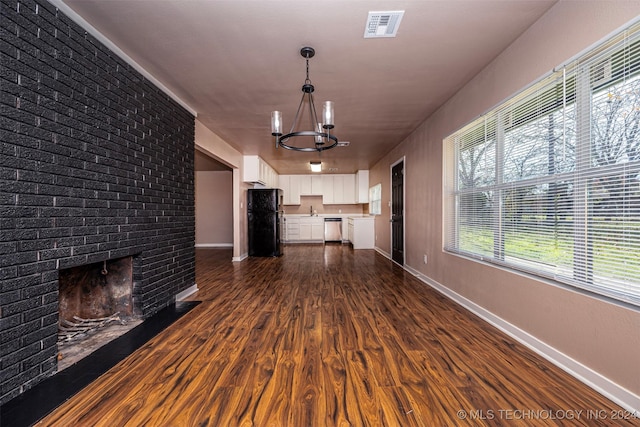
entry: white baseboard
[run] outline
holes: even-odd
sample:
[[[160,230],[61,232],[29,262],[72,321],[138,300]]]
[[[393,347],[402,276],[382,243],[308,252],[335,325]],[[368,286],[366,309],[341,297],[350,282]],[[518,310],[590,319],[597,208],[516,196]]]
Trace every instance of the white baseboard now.
[[[391,255],[383,250],[376,246],[375,248],[374,246],[375,251],[376,251],[385,257],[389,259],[391,259]]]
[[[195,244],[196,249],[197,248],[233,248],[233,243],[212,243],[204,244],[200,243],[202,244]],[[232,257],[232,261],[235,262],[239,262],[243,260],[248,257],[248,256],[247,252],[238,257]]]
[[[175,299],[177,301],[181,301],[188,297],[189,296],[195,293],[199,290],[198,286],[194,283],[195,284],[186,289],[176,294]]]
[[[437,291],[459,304],[535,352],[577,379],[632,413],[640,415],[640,397],[592,369],[552,347],[525,331],[497,316],[479,305],[415,270],[405,265],[406,270]]]
[[[247,258],[248,258],[248,253],[244,253],[238,257],[232,257],[232,262],[238,262],[242,261]]]
[[[194,245],[197,248],[233,248],[233,243],[199,243]]]

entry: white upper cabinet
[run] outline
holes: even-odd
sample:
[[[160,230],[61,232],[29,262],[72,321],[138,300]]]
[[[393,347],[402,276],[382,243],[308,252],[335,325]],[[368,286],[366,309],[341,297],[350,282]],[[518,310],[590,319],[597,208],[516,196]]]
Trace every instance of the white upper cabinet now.
[[[369,170],[358,170],[355,176],[356,203],[369,203]]]
[[[279,175],[279,186],[283,191],[283,205],[300,205],[301,201],[300,200],[300,184],[299,175]]]
[[[322,196],[323,192],[323,187],[322,176],[320,175],[311,175],[311,187],[312,195]]]
[[[300,185],[300,191],[301,195],[311,195],[311,176],[309,175],[299,175],[298,178]]]
[[[347,204],[368,203],[368,170],[360,170],[357,174],[297,175],[280,175],[278,187],[282,189],[284,193],[284,205],[301,205],[301,196],[323,196],[323,204]]]
[[[322,177],[323,191],[322,189],[323,204],[334,204],[334,180],[333,175],[323,175]]]
[[[300,194],[303,195],[320,196],[323,194],[322,179],[322,175],[294,175],[299,179],[300,183]]]
[[[258,156],[254,155],[243,156],[243,181],[261,184],[268,188],[277,188],[278,184],[278,175],[272,167]]]
[[[342,204],[356,204],[356,188],[355,186],[356,178],[354,174],[343,175],[343,193]]]
[[[355,204],[355,175],[351,174],[337,174],[333,175],[323,175],[323,204]]]

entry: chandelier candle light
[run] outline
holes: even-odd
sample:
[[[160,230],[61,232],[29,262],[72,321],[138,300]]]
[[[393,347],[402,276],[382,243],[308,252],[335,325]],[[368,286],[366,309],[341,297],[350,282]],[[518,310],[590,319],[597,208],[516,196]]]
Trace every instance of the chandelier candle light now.
[[[314,87],[309,78],[309,59],[315,55],[315,50],[310,47],[303,47],[299,53],[306,59],[306,78],[302,87],[303,94],[294,119],[290,132],[283,135],[283,124],[282,113],[279,111],[273,111],[271,115],[271,133],[275,138],[276,148],[281,147],[291,150],[306,152],[321,152],[338,146],[338,138],[330,133],[334,126],[334,110],[332,101],[327,101],[323,103],[322,123],[318,120],[313,98]],[[301,110],[305,109],[305,104],[309,107],[311,123],[311,130],[303,130],[295,131],[301,118]],[[295,137],[313,137],[313,145],[308,146],[291,144],[289,140]]]

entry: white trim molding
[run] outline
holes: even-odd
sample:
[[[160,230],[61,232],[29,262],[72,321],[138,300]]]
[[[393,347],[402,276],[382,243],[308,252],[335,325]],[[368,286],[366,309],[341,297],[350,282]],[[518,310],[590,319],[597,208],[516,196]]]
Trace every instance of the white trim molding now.
[[[247,258],[248,258],[248,253],[244,253],[238,257],[233,257],[232,260],[234,262],[240,262]]]
[[[183,300],[189,296],[197,292],[199,289],[196,283],[193,284],[193,285],[186,289],[178,293],[175,297],[175,301],[181,301]]]
[[[391,254],[388,253],[384,251],[380,248],[376,246],[374,248],[376,252],[380,253],[381,255],[390,260],[391,260]]]
[[[196,249],[197,248],[233,248],[233,243],[199,243],[195,244]]]

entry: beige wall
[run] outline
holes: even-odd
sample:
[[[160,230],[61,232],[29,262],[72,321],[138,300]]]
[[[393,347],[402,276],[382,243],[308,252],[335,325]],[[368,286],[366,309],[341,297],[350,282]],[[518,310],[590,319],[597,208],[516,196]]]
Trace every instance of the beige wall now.
[[[382,215],[376,218],[377,247],[390,254],[389,206],[390,165],[405,155],[405,174],[406,208],[405,213],[406,265],[490,312],[634,394],[630,402],[640,408],[640,311],[592,297],[548,283],[443,252],[442,216],[443,139],[484,112],[606,36],[640,14],[640,1],[561,1],[464,87],[402,143],[370,170],[370,184],[383,183]],[[428,265],[423,264],[423,253],[428,255]]]
[[[213,246],[233,246],[233,188],[232,171],[196,171],[195,176],[195,235],[196,245]]]
[[[227,143],[196,119],[195,124],[195,144],[197,149],[232,168],[232,199],[233,221],[233,260],[241,260],[247,255],[248,251],[246,203],[246,190],[248,187],[245,183],[241,182],[242,170],[242,154]]]

